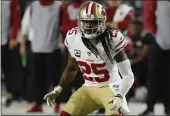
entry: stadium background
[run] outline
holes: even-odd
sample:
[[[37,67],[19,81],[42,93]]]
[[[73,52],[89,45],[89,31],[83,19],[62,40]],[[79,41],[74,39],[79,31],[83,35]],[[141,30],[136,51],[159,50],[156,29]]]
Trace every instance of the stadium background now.
[[[7,96],[5,82],[5,75],[3,74],[3,70],[1,70],[1,114],[4,115],[55,115],[54,111],[53,110],[55,109],[48,107],[44,102],[44,108],[43,106],[44,112],[45,113],[27,113],[26,110],[30,108],[34,102],[34,96],[32,95],[30,95],[30,89],[32,90],[34,89],[34,85],[28,85],[28,83],[33,83],[31,82],[26,82],[32,80],[28,80],[27,69],[23,67],[19,67],[20,68],[21,68],[19,72],[22,72],[22,76],[20,80],[17,80],[20,88],[18,90],[16,94],[15,92],[15,97],[11,104],[8,106],[6,106],[6,98]],[[146,102],[145,104],[147,92],[147,88],[145,85],[139,86],[141,85],[136,84],[134,91],[133,89],[134,94],[129,98],[129,104],[131,112],[131,115],[137,115],[144,111],[146,107]],[[139,0],[130,0],[126,1],[122,1],[134,7],[135,11],[135,18],[138,19],[143,22],[145,29],[148,29],[154,33],[153,28],[148,26],[144,17],[148,11],[142,9],[145,7],[142,7],[148,4]],[[22,17],[24,13],[26,8],[32,1],[30,0],[20,0],[19,4],[21,13],[20,15],[22,20]],[[159,115],[163,115],[164,113],[164,108],[162,104],[163,103],[157,103],[155,107],[155,114]],[[65,52],[62,56],[63,57],[63,61],[62,67],[64,67],[65,66],[67,61],[66,62],[67,56]],[[15,52],[18,50],[19,52],[19,48],[15,51],[11,51],[16,53],[13,53],[12,53],[14,58],[19,57],[17,53]],[[21,58],[19,61],[16,59],[11,59],[14,61],[12,62],[22,62]],[[61,108],[62,107],[65,101],[67,101],[67,100],[63,100],[61,104]],[[152,9],[153,8],[152,5],[153,3],[151,2],[149,7]],[[19,64],[15,63],[17,64],[14,63],[14,64],[13,68],[14,67]],[[70,0],[70,2],[73,1],[79,1],[77,0]],[[73,86],[72,91],[76,90],[75,89]],[[105,2],[104,0],[102,1],[102,0],[99,2]],[[30,88],[26,86],[31,86],[31,88]],[[18,86],[18,85],[14,85],[14,86]],[[152,23],[154,22],[149,22]],[[18,66],[16,66],[17,67],[18,69]],[[5,0],[1,0],[3,1]]]

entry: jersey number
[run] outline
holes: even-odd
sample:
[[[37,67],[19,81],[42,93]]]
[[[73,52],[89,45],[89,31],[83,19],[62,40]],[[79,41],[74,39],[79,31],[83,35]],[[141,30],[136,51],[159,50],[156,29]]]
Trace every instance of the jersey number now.
[[[77,28],[72,28],[74,29],[70,30],[68,34],[70,35],[73,34],[77,34],[77,30],[78,32]]]
[[[104,68],[106,65],[106,63],[100,64],[95,64],[93,63],[90,65],[85,62],[81,61],[78,61],[78,63],[82,72],[84,75],[84,79],[89,81],[101,83],[101,82],[105,82],[109,80],[110,76],[109,77],[109,72],[105,69],[100,69],[99,71],[99,68]],[[88,77],[84,74],[91,74],[92,72],[97,75],[99,75],[103,74],[103,75],[102,79],[101,77]]]
[[[115,37],[116,39],[118,32],[118,30],[115,30],[113,33],[113,37]]]

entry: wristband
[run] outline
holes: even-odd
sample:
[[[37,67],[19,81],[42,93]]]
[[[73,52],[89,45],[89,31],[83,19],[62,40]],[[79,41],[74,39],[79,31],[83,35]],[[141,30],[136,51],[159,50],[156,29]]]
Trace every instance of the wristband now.
[[[122,95],[118,94],[114,97],[118,97],[123,100],[123,99]]]
[[[60,86],[56,86],[54,89],[54,91],[58,91],[60,94],[62,91],[62,87]]]

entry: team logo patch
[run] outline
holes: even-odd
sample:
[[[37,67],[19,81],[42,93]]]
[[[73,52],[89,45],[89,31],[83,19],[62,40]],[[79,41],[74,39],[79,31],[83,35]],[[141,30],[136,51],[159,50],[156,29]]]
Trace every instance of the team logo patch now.
[[[113,85],[113,87],[115,91],[119,91],[119,85]]]
[[[81,57],[81,51],[80,50],[76,50],[75,48],[74,53],[76,57]]]
[[[88,56],[91,56],[91,52],[87,52]]]
[[[113,85],[113,88],[119,88],[119,85]]]

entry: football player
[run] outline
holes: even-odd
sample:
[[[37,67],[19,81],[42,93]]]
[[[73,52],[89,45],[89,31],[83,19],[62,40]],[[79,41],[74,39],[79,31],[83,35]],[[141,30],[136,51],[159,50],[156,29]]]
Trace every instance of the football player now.
[[[87,115],[100,108],[105,108],[107,115],[120,115],[123,113],[128,113],[129,111],[125,97],[128,91],[131,87],[134,81],[134,76],[131,70],[131,66],[129,61],[124,51],[124,47],[127,46],[123,36],[119,31],[115,30],[111,30],[106,28],[106,13],[104,8],[99,4],[95,2],[85,2],[80,8],[78,15],[78,26],[68,31],[66,36],[65,43],[70,53],[70,55],[68,59],[68,63],[62,75],[59,85],[55,87],[53,91],[49,93],[43,98],[47,100],[47,105],[51,107],[54,102],[54,99],[58,96],[67,85],[73,80],[76,75],[79,68],[83,74],[85,82],[82,87],[77,90],[70,98],[66,104],[63,110],[60,114],[60,116]]]

